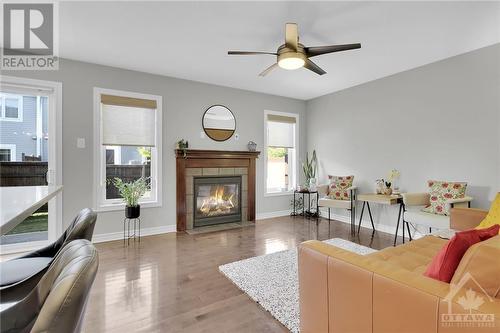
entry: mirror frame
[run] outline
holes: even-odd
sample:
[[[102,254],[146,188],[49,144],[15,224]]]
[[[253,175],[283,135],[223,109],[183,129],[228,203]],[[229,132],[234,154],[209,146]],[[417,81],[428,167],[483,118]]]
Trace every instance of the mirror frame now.
[[[202,125],[201,123],[204,132],[207,136],[209,138],[217,142],[223,142],[228,140],[232,138],[236,131],[237,125],[236,118],[234,114],[227,106],[220,104],[215,104],[208,107],[203,114],[202,119]],[[235,124],[234,129],[231,134],[227,139],[221,140],[215,139],[210,136],[205,128],[204,123],[204,119],[207,112],[213,107],[216,107],[214,106],[219,106],[224,108],[229,111],[233,118]]]

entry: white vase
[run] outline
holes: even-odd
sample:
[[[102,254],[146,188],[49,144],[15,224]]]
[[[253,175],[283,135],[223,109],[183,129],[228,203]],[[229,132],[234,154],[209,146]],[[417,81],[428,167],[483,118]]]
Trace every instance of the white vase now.
[[[309,181],[308,187],[309,191],[313,192],[317,190],[317,182],[316,178],[311,178]]]

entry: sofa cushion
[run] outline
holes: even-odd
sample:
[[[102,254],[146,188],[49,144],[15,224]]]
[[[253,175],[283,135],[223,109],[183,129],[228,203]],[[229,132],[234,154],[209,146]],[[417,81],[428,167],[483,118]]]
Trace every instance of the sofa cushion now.
[[[472,246],[467,250],[455,272],[451,281],[452,284],[459,284],[463,278],[467,278],[469,273],[474,278],[478,285],[474,283],[470,286],[476,291],[482,293],[478,288],[482,289],[491,297],[500,299],[500,265],[499,261],[500,255],[500,235],[496,236]]]
[[[337,200],[350,200],[350,192],[349,188],[352,187],[354,176],[336,176],[328,175],[330,183],[329,188],[329,198]]]
[[[389,247],[365,256],[373,260],[384,261],[400,269],[419,274],[422,274],[435,255],[443,246],[447,241],[438,237],[426,236],[395,247]]]
[[[464,255],[471,246],[482,241],[493,237],[499,233],[500,225],[496,225],[489,228],[483,229],[474,229],[456,233],[450,240],[435,256],[425,272],[424,275],[434,279],[449,283],[451,280]]]
[[[481,229],[489,227],[496,224],[500,224],[500,191],[497,195],[490,208],[488,214],[484,220],[475,228],[477,229]]]
[[[457,199],[465,197],[465,193],[467,185],[467,183],[463,182],[455,182],[439,181],[429,180],[428,184],[430,196],[430,205],[424,208],[423,211],[426,212],[441,215],[449,215],[449,204],[446,202],[451,199]]]
[[[410,223],[423,225],[434,228],[439,229],[449,229],[450,225],[450,221],[448,216],[429,213],[421,211],[413,211],[409,210],[404,212],[404,220]]]

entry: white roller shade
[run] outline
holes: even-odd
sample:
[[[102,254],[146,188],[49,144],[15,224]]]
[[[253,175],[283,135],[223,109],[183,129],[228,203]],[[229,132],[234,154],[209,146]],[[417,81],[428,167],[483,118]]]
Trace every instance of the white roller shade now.
[[[156,109],[107,104],[101,103],[103,131],[103,136],[102,145],[109,145],[151,146],[156,146],[155,137],[155,129]]]
[[[267,125],[268,129],[267,136],[267,145],[270,147],[294,148],[294,128],[295,124],[288,122],[277,122],[268,120]]]

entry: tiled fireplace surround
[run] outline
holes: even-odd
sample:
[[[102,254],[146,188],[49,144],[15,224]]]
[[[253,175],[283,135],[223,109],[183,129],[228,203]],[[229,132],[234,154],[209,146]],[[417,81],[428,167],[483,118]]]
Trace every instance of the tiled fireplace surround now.
[[[242,222],[247,220],[247,208],[248,204],[247,200],[248,190],[248,168],[186,168],[185,174],[186,188],[186,229],[188,230],[193,228],[193,202],[194,198],[193,187],[193,178],[197,176],[242,176],[241,181],[241,204]]]
[[[238,151],[198,150],[191,149],[184,152],[176,149],[176,196],[177,204],[177,231],[182,231],[193,228],[193,220],[194,216],[193,211],[194,190],[193,185],[194,177],[203,176],[241,176],[241,205],[242,221],[255,221],[255,187],[256,159],[260,152]]]

